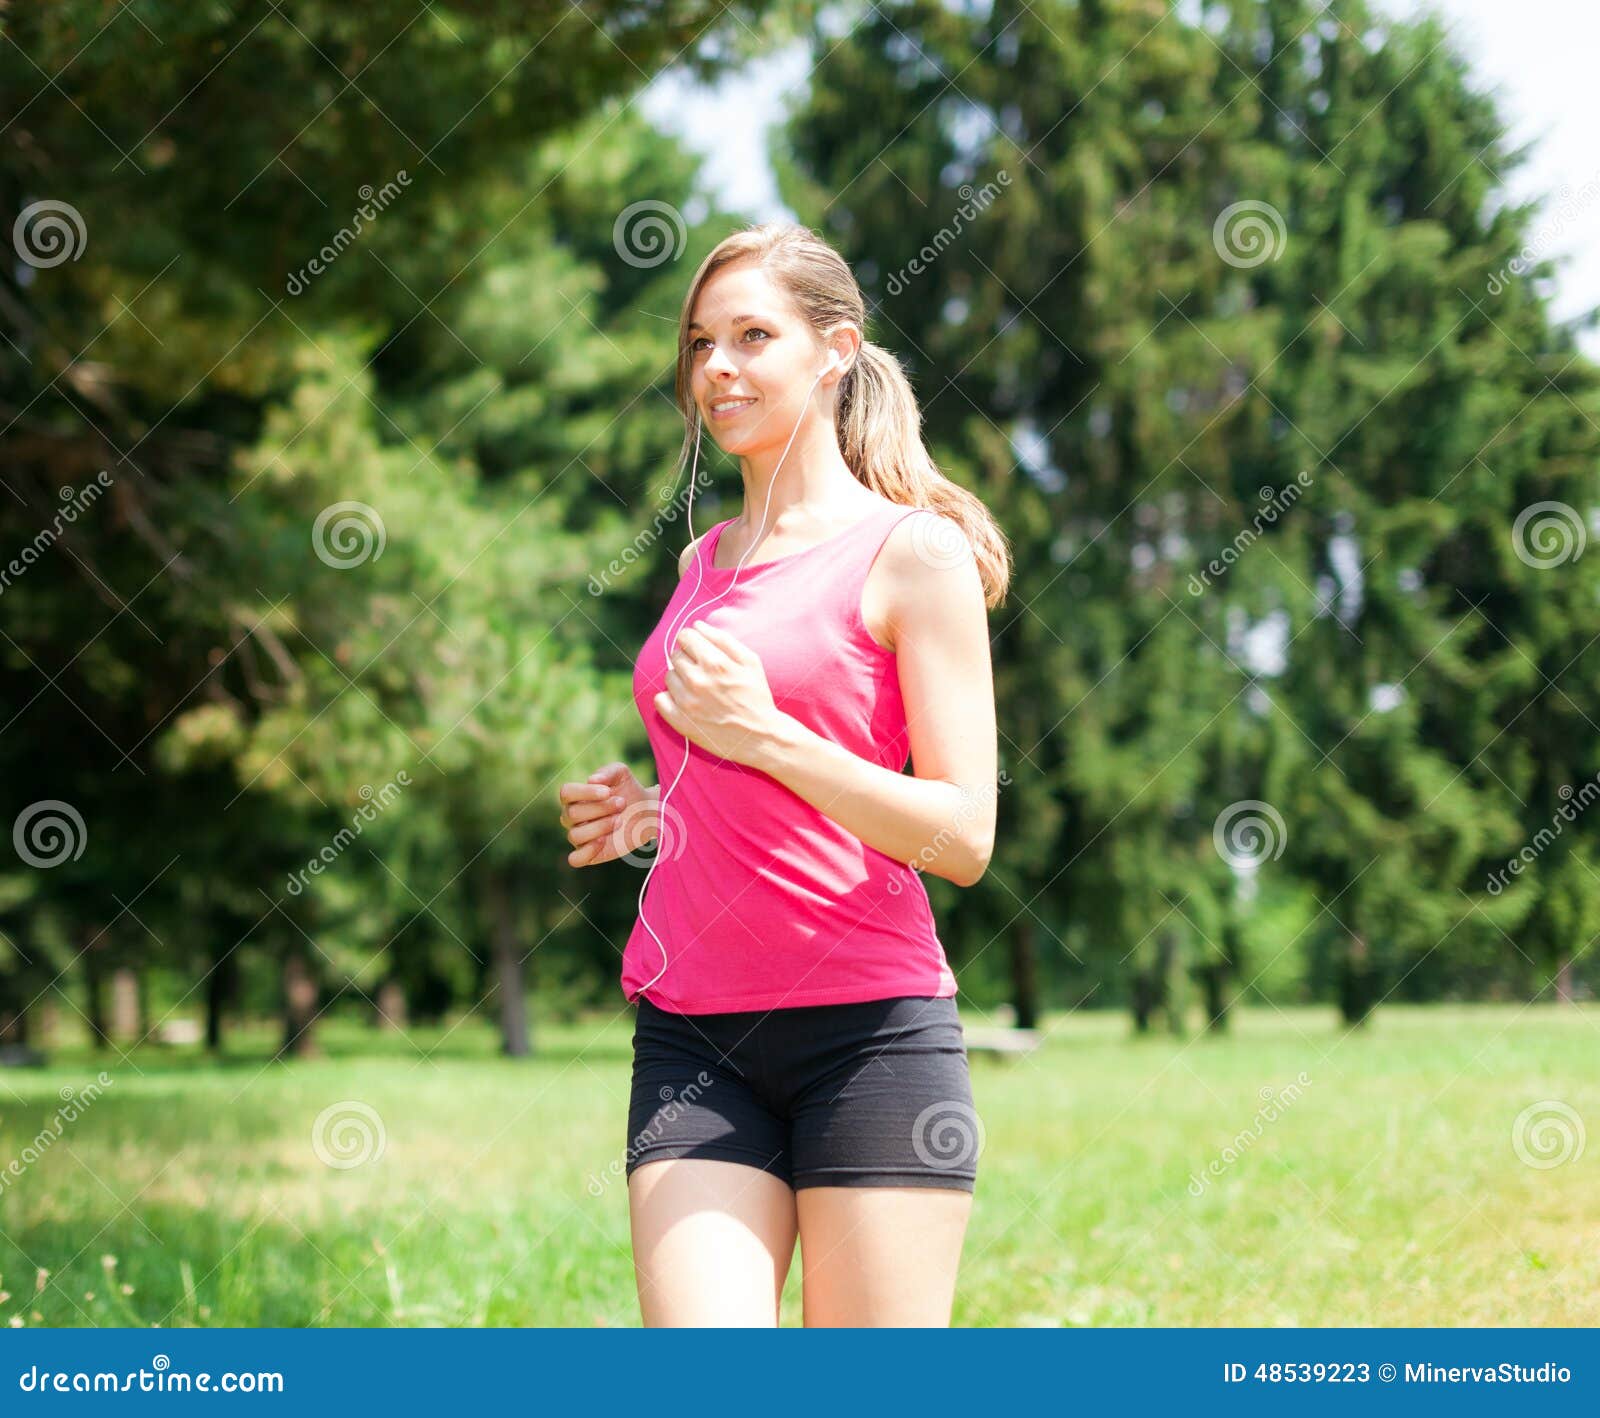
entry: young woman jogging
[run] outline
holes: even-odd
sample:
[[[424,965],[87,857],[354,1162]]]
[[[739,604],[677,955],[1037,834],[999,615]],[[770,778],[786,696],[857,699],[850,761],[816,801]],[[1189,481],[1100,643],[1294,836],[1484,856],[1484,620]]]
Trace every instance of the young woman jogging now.
[[[685,416],[691,516],[701,427],[740,464],[744,508],[684,549],[677,588],[635,663],[634,690],[662,786],[645,788],[619,763],[560,790],[573,866],[611,862],[653,835],[657,847],[622,963],[622,991],[637,1004],[627,1166],[635,1271],[645,1325],[774,1325],[798,1233],[806,1326],[948,1325],[981,1144],[955,993],[919,870],[970,886],[984,874],[994,839],[997,741],[986,610],[1003,599],[1011,567],[1005,539],[980,501],[938,472],[922,442],[915,398],[893,355],[866,340],[864,296],[841,256],[804,226],[771,223],[730,235],[701,264],[683,304],[676,394]]]

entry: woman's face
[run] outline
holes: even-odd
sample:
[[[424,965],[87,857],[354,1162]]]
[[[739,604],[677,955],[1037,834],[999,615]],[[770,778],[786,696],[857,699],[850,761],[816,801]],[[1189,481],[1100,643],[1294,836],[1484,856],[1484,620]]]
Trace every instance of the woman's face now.
[[[754,263],[724,267],[705,283],[697,298],[687,336],[691,352],[691,392],[705,426],[723,451],[748,457],[773,444],[781,452],[806,410],[809,394],[827,354],[782,290]]]

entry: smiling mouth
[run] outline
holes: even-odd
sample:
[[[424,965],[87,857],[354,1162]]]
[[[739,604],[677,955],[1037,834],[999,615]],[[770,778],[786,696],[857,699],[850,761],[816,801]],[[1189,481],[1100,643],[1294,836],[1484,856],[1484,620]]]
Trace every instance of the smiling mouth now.
[[[719,407],[715,405],[709,406],[710,416],[715,419],[723,419],[739,413],[756,400],[751,397]]]

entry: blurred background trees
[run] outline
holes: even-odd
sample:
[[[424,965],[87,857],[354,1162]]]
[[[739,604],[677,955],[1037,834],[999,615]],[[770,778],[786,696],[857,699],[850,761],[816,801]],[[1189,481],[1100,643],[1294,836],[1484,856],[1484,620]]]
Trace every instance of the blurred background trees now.
[[[928,883],[965,999],[978,1009],[1127,1008],[1136,1028],[1224,1027],[1232,1002],[1327,1000],[1354,1024],[1382,1000],[1591,992],[1600,876],[1585,784],[1594,782],[1596,557],[1584,554],[1600,445],[1595,369],[1548,313],[1544,268],[1507,276],[1536,213],[1505,200],[1505,125],[1432,24],[1382,22],[1362,4],[1275,0],[845,7],[428,5],[64,4],[8,10],[0,56],[0,189],[17,256],[0,277],[0,563],[0,751],[12,847],[0,860],[0,1043],[39,1046],[52,1019],[109,1039],[191,1023],[216,1047],[233,1017],[277,1016],[284,1050],[314,1052],[320,1015],[359,1009],[382,1028],[483,1015],[513,1055],[534,1047],[533,1014],[622,1004],[615,979],[642,878],[630,865],[567,869],[555,788],[616,757],[654,779],[630,693],[631,661],[670,591],[685,528],[672,379],[676,312],[698,260],[743,218],[716,208],[689,153],[643,120],[630,99],[670,63],[708,79],[780,43],[809,42],[815,67],[772,146],[784,202],[843,251],[868,294],[870,334],[907,363],[941,467],[984,497],[1013,543],[1016,583],[992,621],[1004,780],[995,861],[975,889]],[[738,511],[734,474],[707,442],[695,527]]]

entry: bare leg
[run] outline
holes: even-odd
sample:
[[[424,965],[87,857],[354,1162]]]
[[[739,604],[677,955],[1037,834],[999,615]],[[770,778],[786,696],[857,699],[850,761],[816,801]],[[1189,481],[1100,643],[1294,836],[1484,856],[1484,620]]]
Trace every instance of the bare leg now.
[[[808,1187],[796,1192],[803,1270],[804,1321],[805,1327],[948,1327],[962,1247],[973,1194],[940,1188]]]
[[[779,1302],[793,1253],[797,1228],[794,1191],[780,1178],[748,1165],[704,1159],[670,1159],[641,1164],[629,1179],[630,1225],[641,1314],[645,1327],[776,1327],[779,1317]]]

